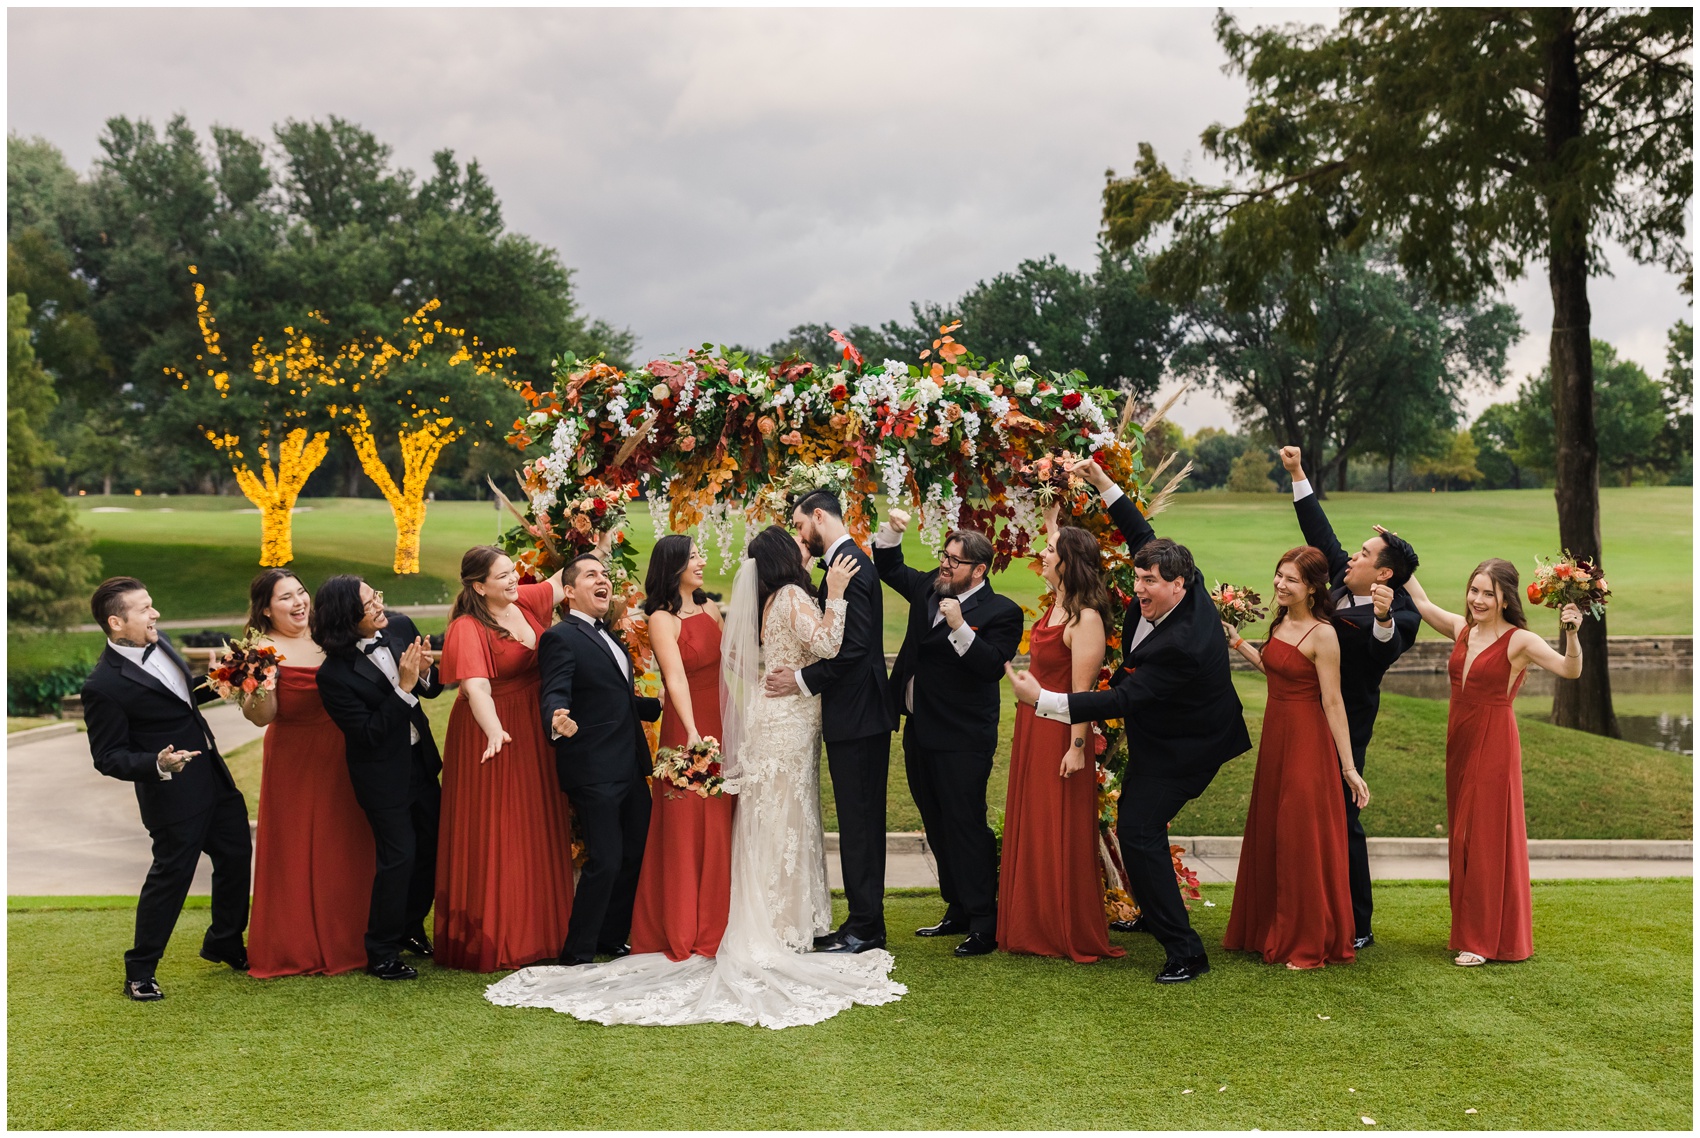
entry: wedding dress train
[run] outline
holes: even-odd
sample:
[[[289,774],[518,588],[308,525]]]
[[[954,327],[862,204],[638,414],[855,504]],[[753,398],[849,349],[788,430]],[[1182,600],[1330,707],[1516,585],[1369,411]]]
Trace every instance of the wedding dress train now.
[[[888,977],[894,961],[884,949],[851,954],[811,953],[813,937],[832,928],[819,800],[819,696],[764,697],[759,691],[763,667],[795,668],[837,654],[844,626],[845,601],[830,601],[824,617],[804,589],[791,584],[778,591],[762,624],[764,652],[754,646],[755,569],[746,560],[735,583],[727,633],[727,680],[739,714],[729,716],[726,758],[729,782],[736,785],[728,924],[716,956],[673,961],[661,953],[636,955],[596,965],[527,967],[488,987],[485,998],[501,1006],[546,1007],[601,1024],[666,1025],[733,1022],[777,1029],[821,1022],[855,1004],[876,1005],[897,1001],[908,989]],[[733,633],[741,616],[748,634]]]

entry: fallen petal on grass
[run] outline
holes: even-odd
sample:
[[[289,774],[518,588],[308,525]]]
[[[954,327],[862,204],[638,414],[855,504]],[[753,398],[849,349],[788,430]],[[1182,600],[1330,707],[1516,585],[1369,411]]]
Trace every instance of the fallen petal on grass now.
[[[1328,1021],[1332,1017],[1318,1013],[1317,1018],[1322,1021]]]
[[[1477,1108],[1466,1108],[1464,1113],[1468,1115],[1473,1115],[1478,1113]]]
[[[1193,1089],[1187,1088],[1180,1092],[1184,1095],[1189,1095],[1194,1093]]]
[[[1363,1124],[1373,1126],[1378,1124],[1374,1119],[1366,1115],[1364,1116],[1360,1116]]]

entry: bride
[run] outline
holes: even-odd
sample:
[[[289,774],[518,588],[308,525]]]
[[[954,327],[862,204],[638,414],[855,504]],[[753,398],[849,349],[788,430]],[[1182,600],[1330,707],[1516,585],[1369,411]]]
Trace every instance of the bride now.
[[[782,527],[771,526],[755,536],[735,578],[723,646],[723,771],[738,800],[734,817],[729,920],[716,956],[673,961],[662,953],[635,955],[595,965],[527,967],[488,987],[485,997],[497,1005],[547,1007],[602,1024],[667,1025],[732,1022],[778,1029],[823,1021],[854,1004],[877,1005],[897,1001],[908,989],[889,978],[894,958],[882,949],[856,954],[811,954],[812,938],[832,929],[819,799],[820,698],[763,695],[764,665],[794,668],[838,654],[846,616],[845,587],[859,567],[842,556],[827,571],[824,615],[811,595],[806,553]]]

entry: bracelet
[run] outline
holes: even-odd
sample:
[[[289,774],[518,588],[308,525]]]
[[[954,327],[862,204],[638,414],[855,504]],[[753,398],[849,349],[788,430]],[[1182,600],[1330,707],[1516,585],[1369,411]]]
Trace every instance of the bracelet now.
[[[1230,647],[1235,650],[1239,649],[1245,642],[1243,637],[1236,636],[1235,640],[1231,642]]]

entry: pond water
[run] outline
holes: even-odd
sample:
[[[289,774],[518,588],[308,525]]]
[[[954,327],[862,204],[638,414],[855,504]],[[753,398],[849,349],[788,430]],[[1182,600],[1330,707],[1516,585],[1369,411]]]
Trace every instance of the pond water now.
[[[1692,756],[1693,752],[1693,668],[1612,669],[1611,684],[1620,727],[1626,740]],[[1449,678],[1443,673],[1389,673],[1383,677],[1382,691],[1423,698],[1443,700],[1449,697]],[[1545,714],[1550,711],[1554,680],[1551,674],[1532,669],[1516,701],[1519,714]]]

